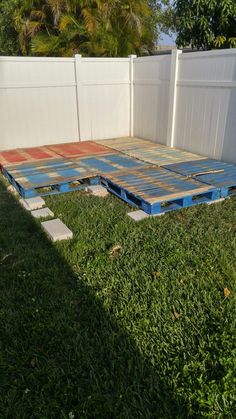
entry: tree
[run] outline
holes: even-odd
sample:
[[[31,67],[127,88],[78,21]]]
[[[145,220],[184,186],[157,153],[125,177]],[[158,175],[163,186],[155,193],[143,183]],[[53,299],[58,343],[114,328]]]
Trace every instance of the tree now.
[[[168,6],[169,1],[145,0],[13,0],[17,3],[12,14],[8,16],[8,25],[14,30],[14,41],[17,33],[17,48],[22,55],[71,56],[77,53],[93,56],[126,56],[132,53],[141,54],[149,54],[153,51],[158,34],[159,29],[162,25],[166,27],[167,17],[167,11],[162,8]],[[2,32],[0,28],[0,38],[6,36],[5,31],[1,36]],[[10,2],[7,0],[0,0],[4,3]]]
[[[20,1],[16,0],[8,1],[10,0],[0,0],[0,55],[17,55],[20,53],[18,43],[18,34],[15,28],[13,18],[12,18],[14,11],[19,5]]]
[[[175,0],[176,21],[177,39],[176,41],[177,45],[183,47],[191,45],[191,48],[204,49],[236,47],[236,0]]]

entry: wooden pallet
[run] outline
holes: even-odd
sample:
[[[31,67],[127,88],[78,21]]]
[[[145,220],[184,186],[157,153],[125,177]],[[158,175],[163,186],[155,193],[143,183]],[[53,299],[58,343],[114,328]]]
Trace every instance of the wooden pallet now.
[[[104,140],[97,140],[96,142],[97,144],[101,144],[107,147],[109,147],[115,150],[120,151],[133,150],[137,148],[143,147],[143,148],[156,146],[156,143],[153,142],[149,140],[146,140],[134,137],[122,137],[120,138],[116,138]]]
[[[63,158],[69,158],[79,156],[90,156],[109,153],[113,150],[101,144],[97,144],[92,141],[85,141],[83,142],[77,142],[44,146],[40,147],[22,148],[4,151],[0,152],[0,169],[2,170],[4,166],[15,165],[21,165],[25,163],[31,163],[43,160],[56,159]]]
[[[69,192],[81,189],[91,184],[99,184],[99,179],[94,171],[88,169],[83,167],[78,168],[77,165],[67,160],[61,159],[59,160],[49,161],[45,161],[42,163],[37,165],[36,163],[22,166],[12,167],[4,167],[3,172],[4,175],[15,188],[23,198],[30,198],[36,196],[44,196],[54,194]]]
[[[106,176],[101,176],[101,184],[107,188],[112,193],[131,205],[139,208],[150,215],[165,213],[169,211],[192,206],[213,201],[219,198],[219,193],[218,189],[191,179],[187,179],[182,176],[161,168],[150,167],[137,172],[131,173]]]
[[[11,165],[20,165],[39,161],[44,160],[49,160],[57,158],[61,158],[55,152],[51,150],[46,147],[35,147],[31,148],[21,148],[12,150],[8,150],[0,152],[0,169],[3,170],[3,167]]]
[[[56,153],[61,156],[66,158],[70,158],[82,156],[87,156],[91,155],[92,156],[101,154],[103,155],[111,152],[111,150],[107,147],[102,144],[97,144],[96,142],[92,141],[84,141],[80,142],[73,142],[61,144],[51,145],[47,147],[51,150],[51,151]]]
[[[100,155],[96,155],[88,157],[76,157],[72,159],[61,158],[48,161],[34,162],[30,164],[26,164],[13,166],[6,166],[3,170],[4,175],[23,197],[27,198],[39,195],[43,196],[58,193],[62,193],[83,188],[80,183],[84,184],[84,179],[93,179],[90,183],[95,184],[99,183],[99,176],[102,174],[117,173],[130,171],[145,167],[145,163],[122,154],[114,152],[110,154]],[[79,184],[74,183],[79,180]]]
[[[195,160],[200,159],[205,159],[201,156],[198,156],[194,154],[181,150],[156,145],[155,147],[147,148],[139,148],[132,150],[124,151],[129,155],[151,164],[162,166],[175,163]]]
[[[109,154],[92,156],[87,157],[73,158],[73,163],[79,166],[78,167],[82,166],[91,169],[99,175],[120,172],[124,172],[136,170],[149,166],[148,164],[139,160],[123,154],[114,151]]]
[[[201,160],[176,164],[166,165],[165,168],[173,172],[180,174],[189,178],[197,179],[200,182],[210,185],[214,186],[220,190],[220,196],[224,198],[228,196],[236,195],[236,165],[216,160],[210,159]]]
[[[151,141],[130,137],[123,138],[108,140],[103,140],[101,143],[114,149],[126,154],[130,156],[154,165],[162,166],[175,163],[188,161],[201,159],[205,159],[205,157],[185,151],[180,149],[168,147],[162,144],[155,143]]]

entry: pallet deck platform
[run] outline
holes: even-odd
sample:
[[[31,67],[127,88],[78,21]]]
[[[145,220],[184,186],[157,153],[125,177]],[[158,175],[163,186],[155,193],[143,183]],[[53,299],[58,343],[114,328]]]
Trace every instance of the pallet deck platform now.
[[[224,198],[230,196],[236,195],[236,165],[215,160],[211,159],[204,160],[190,162],[186,162],[177,164],[166,165],[165,168],[171,171],[179,174],[186,177],[196,179],[200,182],[206,184],[211,185],[219,189],[221,197]]]
[[[192,206],[213,201],[219,198],[219,193],[218,189],[191,179],[187,179],[182,176],[159,167],[152,167],[132,173],[113,175],[107,177],[101,176],[101,183],[111,192],[129,204],[138,208],[151,215],[165,213],[169,211]]]
[[[15,188],[23,198],[28,198],[68,192],[83,189],[90,185],[102,184],[112,193],[132,205],[151,215],[162,214],[172,210],[184,208],[202,203],[210,203],[220,198],[236,194],[236,165],[226,163],[193,154],[183,150],[175,149],[137,138],[126,137],[110,140],[77,142],[40,147],[7,151],[0,153],[0,163],[4,161],[3,174]]]

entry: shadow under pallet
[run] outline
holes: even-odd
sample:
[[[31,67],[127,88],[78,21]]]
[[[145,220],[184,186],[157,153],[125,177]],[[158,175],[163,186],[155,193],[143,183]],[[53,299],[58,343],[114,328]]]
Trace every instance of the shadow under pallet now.
[[[194,161],[175,164],[171,164],[163,166],[166,169],[172,172],[177,173],[188,178],[191,178],[203,183],[216,187],[220,192],[220,197],[224,198],[230,196],[236,195],[236,165],[215,160],[211,159],[206,159],[204,160],[200,160]]]
[[[129,204],[142,210],[148,214],[152,215],[164,213],[171,211],[217,200],[220,196],[218,189],[213,187],[191,179],[186,179],[185,177],[161,168],[152,166],[151,168],[132,173],[113,175],[107,177],[101,176],[101,184],[106,187],[109,191]]]

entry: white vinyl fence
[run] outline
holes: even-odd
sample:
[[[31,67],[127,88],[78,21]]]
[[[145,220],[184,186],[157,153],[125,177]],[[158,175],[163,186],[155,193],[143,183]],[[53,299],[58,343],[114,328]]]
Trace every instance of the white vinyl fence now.
[[[179,64],[177,86],[175,130],[174,141],[175,146],[215,158],[236,163],[236,50],[230,50],[183,54],[179,55]]]
[[[151,57],[107,58],[84,58],[78,55],[73,58],[46,58],[0,57],[0,149],[6,149],[64,142],[102,139],[134,135],[174,147],[181,148],[215,158],[236,163],[236,50],[227,50],[187,53],[174,51],[170,54]]]
[[[133,101],[134,127],[133,132],[135,136],[141,137],[165,144],[167,143],[168,111],[169,106],[170,86],[171,60],[171,55],[163,55],[161,56],[134,58],[133,83],[134,84]]]
[[[9,149],[19,147],[33,146],[82,140],[88,140],[127,136],[131,134],[130,129],[130,99],[131,95],[130,66],[130,58],[83,58],[78,55],[73,58],[48,58],[0,57],[0,149]]]
[[[181,51],[173,51],[171,55],[134,59],[134,135],[172,146],[181,148],[217,159],[236,163],[236,49],[188,53],[181,53]]]
[[[35,146],[50,143],[54,143],[77,139],[78,137],[78,124],[76,98],[75,68],[74,59],[43,58],[31,58],[5,57],[0,59],[0,149],[8,149],[18,147]]]

